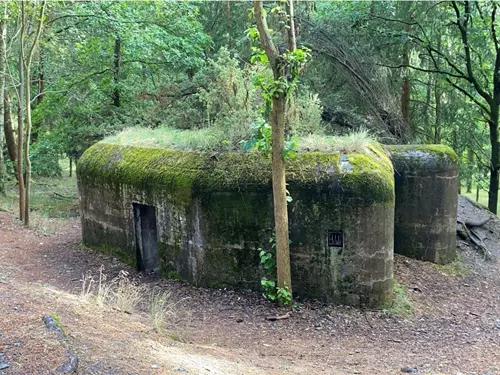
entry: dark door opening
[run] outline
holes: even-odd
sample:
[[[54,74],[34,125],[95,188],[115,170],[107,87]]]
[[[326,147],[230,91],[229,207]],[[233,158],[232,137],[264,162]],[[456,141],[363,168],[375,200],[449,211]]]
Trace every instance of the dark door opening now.
[[[159,268],[158,245],[156,219],[156,211],[155,207],[151,206],[133,203],[134,218],[136,238],[136,247],[137,267],[139,271],[150,270],[156,270]]]

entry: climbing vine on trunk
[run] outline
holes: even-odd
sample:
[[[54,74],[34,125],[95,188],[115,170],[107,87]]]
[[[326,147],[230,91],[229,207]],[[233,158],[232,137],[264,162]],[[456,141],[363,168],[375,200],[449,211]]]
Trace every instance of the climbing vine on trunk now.
[[[294,21],[293,1],[289,0],[279,2],[269,11],[277,16],[284,40],[284,47],[276,45],[274,41],[267,23],[267,14],[262,1],[255,0],[253,10],[256,27],[249,29],[248,33],[253,42],[258,45],[253,47],[252,62],[268,64],[272,71],[272,76],[263,71],[256,77],[255,82],[261,89],[267,104],[265,114],[271,126],[271,148],[273,195],[276,242],[277,295],[289,293],[291,298],[292,291],[289,244],[286,179],[284,159],[292,148],[287,147],[285,134],[287,127],[287,109],[299,76],[310,56],[310,51],[305,48],[297,48]]]

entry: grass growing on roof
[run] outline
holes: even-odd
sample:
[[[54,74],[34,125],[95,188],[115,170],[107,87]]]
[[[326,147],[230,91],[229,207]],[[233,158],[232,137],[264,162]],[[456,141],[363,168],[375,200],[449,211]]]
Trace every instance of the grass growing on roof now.
[[[167,127],[161,127],[153,129],[145,127],[135,127],[129,128],[113,136],[106,138],[103,142],[123,145],[162,148],[166,148],[195,151],[234,151],[243,150],[239,142],[251,137],[251,129],[236,126],[226,129],[212,127],[192,130],[184,130]],[[328,136],[320,133],[298,136],[298,146],[300,152],[312,152],[316,151],[332,153],[343,152],[347,153],[364,152],[374,140],[366,130],[343,136]]]

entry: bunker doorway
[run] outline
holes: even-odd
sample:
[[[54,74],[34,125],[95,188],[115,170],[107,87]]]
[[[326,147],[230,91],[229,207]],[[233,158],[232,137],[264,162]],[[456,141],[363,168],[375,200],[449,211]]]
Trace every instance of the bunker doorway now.
[[[137,268],[140,271],[150,270],[155,271],[159,269],[158,244],[156,218],[156,210],[154,206],[145,205],[133,203],[134,219],[135,224],[136,246]]]

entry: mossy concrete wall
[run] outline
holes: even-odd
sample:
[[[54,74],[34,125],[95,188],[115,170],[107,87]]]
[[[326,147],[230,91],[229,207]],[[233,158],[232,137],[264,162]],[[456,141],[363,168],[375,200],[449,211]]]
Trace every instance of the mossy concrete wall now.
[[[396,197],[394,247],[395,252],[414,258],[442,264],[450,263],[456,257],[456,226],[458,191],[458,158],[451,148],[441,145],[411,145],[407,146],[387,146],[395,171],[395,179]]]
[[[257,247],[266,247],[274,226],[272,204],[270,160],[257,153],[231,153],[217,154],[131,147],[99,143],[84,153],[78,164],[78,184],[80,195],[83,240],[85,244],[115,252],[131,264],[135,264],[137,251],[133,207],[133,202],[156,207],[160,271],[165,277],[178,278],[200,286],[226,286],[258,289],[263,270],[259,264]],[[301,154],[287,162],[287,179],[293,200],[289,205],[293,291],[300,296],[358,304],[374,305],[390,296],[392,290],[394,213],[394,182],[391,162],[379,146],[375,144],[362,153],[345,155],[314,153]],[[331,231],[343,231],[344,247],[329,247],[328,236]]]

